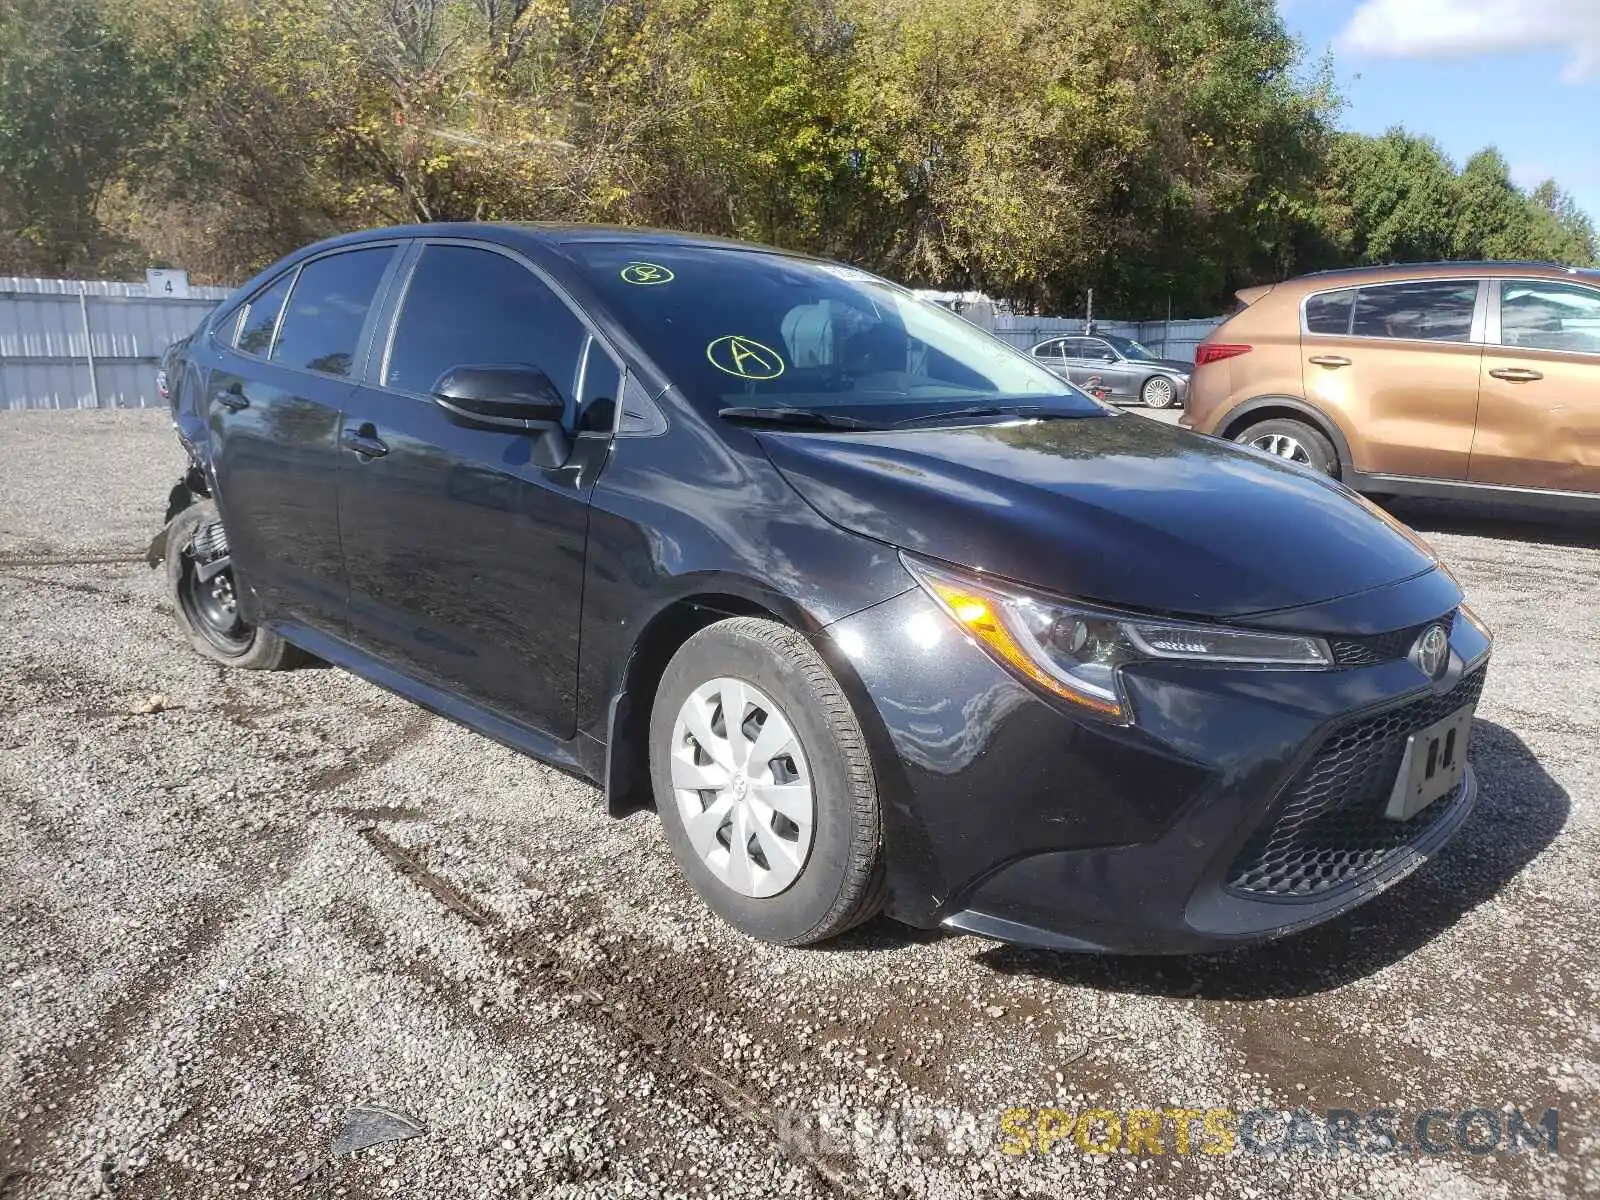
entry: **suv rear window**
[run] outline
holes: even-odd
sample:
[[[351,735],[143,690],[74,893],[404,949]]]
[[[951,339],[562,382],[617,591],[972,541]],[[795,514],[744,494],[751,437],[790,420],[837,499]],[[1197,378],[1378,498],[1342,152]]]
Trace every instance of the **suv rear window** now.
[[[1354,288],[1315,295],[1307,300],[1305,308],[1306,328],[1309,333],[1344,336],[1349,333],[1356,292]]]
[[[1362,287],[1356,300],[1351,332],[1355,337],[1468,342],[1470,338],[1478,287],[1475,281],[1419,281]]]

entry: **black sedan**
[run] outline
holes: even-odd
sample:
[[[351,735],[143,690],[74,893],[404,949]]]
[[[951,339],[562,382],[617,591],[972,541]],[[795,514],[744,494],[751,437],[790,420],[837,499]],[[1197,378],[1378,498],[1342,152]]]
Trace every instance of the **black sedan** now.
[[[654,805],[685,877],[718,914],[752,936],[793,945],[825,939],[877,914],[1065,949],[1186,952],[1284,933],[1339,914],[1414,869],[1460,827],[1476,797],[1466,744],[1491,640],[1424,543],[1338,484],[1284,462],[1111,410],[962,320],[856,268],[725,241],[627,230],[467,224],[374,230],[307,247],[247,283],[167,362],[165,384],[191,465],[151,556],[165,565],[179,623],[199,653],[232,667],[280,668],[309,653],[599,785],[614,812]]]

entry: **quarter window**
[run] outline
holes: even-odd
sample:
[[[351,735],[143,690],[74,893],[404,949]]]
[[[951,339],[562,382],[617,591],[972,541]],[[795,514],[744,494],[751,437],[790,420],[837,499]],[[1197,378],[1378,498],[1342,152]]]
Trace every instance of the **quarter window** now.
[[[542,370],[570,403],[586,331],[572,311],[530,270],[507,256],[489,250],[453,245],[427,245],[409,283],[384,377],[385,386],[426,396],[446,370],[463,365],[520,365]]]
[[[313,260],[302,268],[289,299],[271,359],[284,365],[339,376],[350,376],[367,314],[394,250],[390,246],[344,252]]]
[[[1600,292],[1577,285],[1553,282],[1505,281],[1500,288],[1500,344],[1511,347],[1600,354]]]
[[[247,301],[236,315],[236,329],[235,348],[244,353],[265,358],[270,351],[274,330],[294,273],[288,272]]]
[[[1306,328],[1309,333],[1344,336],[1350,331],[1356,293],[1353,288],[1309,297],[1306,303]]]
[[[610,435],[615,427],[617,406],[620,402],[622,376],[616,362],[592,337],[588,345],[579,410],[578,432]]]
[[[1475,281],[1420,281],[1361,288],[1356,299],[1351,332],[1355,337],[1466,342],[1470,340],[1478,287]]]

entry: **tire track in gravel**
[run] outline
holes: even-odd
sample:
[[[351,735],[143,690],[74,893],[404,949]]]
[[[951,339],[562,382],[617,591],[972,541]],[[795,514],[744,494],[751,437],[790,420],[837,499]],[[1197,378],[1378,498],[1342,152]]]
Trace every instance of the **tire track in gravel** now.
[[[185,984],[188,973],[219,943],[255,897],[290,875],[308,849],[312,839],[302,832],[265,838],[267,857],[279,864],[278,870],[262,869],[253,880],[235,877],[228,902],[191,920],[175,948],[160,950],[155,961],[132,974],[118,998],[98,1014],[86,1038],[74,1044],[60,1045],[23,1063],[20,1097],[11,1098],[14,1123],[7,1128],[8,1141],[0,1145],[0,1178],[26,1179],[32,1162],[43,1155],[50,1137],[80,1115],[76,1110],[113,1063],[140,1037],[146,1024],[168,995]]]
[[[380,735],[341,763],[316,771],[305,785],[314,792],[333,791],[366,772],[379,768],[422,739],[436,719],[430,712],[419,708],[414,708],[400,720],[398,726]]]
[[[861,1194],[841,1171],[817,1155],[799,1154],[779,1136],[766,1104],[695,1052],[677,1033],[682,1012],[698,1010],[705,1000],[702,988],[661,989],[667,973],[650,971],[662,957],[643,944],[632,946],[627,958],[637,969],[625,971],[614,967],[608,954],[587,966],[564,965],[560,945],[565,938],[605,926],[602,904],[591,896],[563,906],[556,925],[513,931],[419,859],[374,830],[360,833],[401,877],[425,891],[451,913],[482,932],[485,949],[510,967],[519,981],[550,1001],[575,1001],[577,1012],[562,1019],[579,1021],[620,1045],[627,1057],[648,1063],[652,1070],[680,1089],[679,1100],[705,1094],[721,1111],[703,1114],[710,1120],[730,1117],[765,1141],[775,1152],[809,1167],[819,1181],[839,1196],[852,1197]],[[534,1032],[512,1020],[499,1029],[501,1036],[522,1037]],[[679,1003],[692,990],[694,1010]],[[641,974],[651,981],[639,987]]]

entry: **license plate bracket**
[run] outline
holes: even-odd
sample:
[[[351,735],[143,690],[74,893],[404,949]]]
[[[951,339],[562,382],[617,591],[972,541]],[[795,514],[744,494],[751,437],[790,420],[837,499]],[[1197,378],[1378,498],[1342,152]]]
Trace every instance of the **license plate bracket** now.
[[[1409,738],[1385,812],[1386,819],[1402,822],[1407,821],[1442,797],[1458,789],[1465,775],[1468,740],[1475,706],[1467,705],[1439,721],[1413,734]]]

